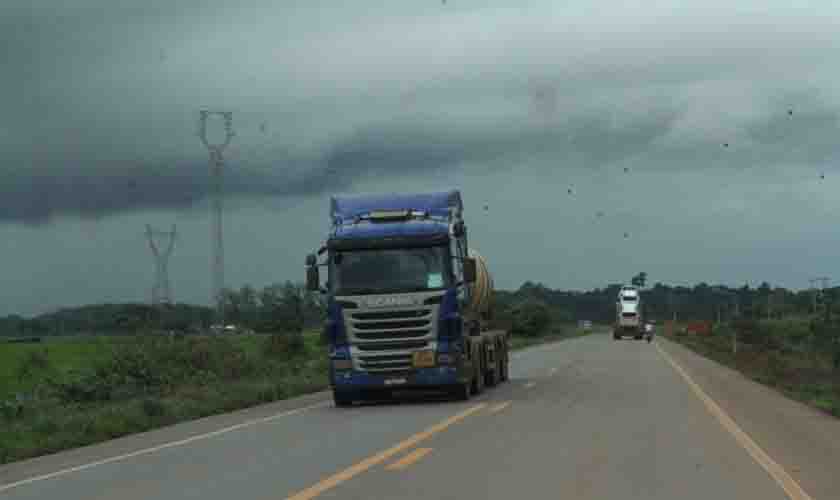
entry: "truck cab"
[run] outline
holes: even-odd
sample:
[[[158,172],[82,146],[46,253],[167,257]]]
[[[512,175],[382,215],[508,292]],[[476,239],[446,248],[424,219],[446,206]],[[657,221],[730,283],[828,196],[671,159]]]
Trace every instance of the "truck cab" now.
[[[642,315],[642,310],[641,295],[638,289],[632,286],[623,286],[619,292],[616,304],[616,320],[614,330],[614,337],[617,341],[627,334],[637,339],[641,339],[644,331],[644,325]]]
[[[316,255],[307,257],[307,282],[309,288],[321,290],[326,296],[327,316],[323,334],[329,349],[330,379],[336,405],[343,406],[376,392],[398,389],[441,388],[463,392],[465,386],[472,385],[484,354],[493,347],[483,345],[482,316],[475,306],[477,298],[474,284],[480,271],[467,246],[466,228],[461,217],[462,205],[459,191],[422,195],[374,195],[331,198],[332,227],[327,241]],[[327,276],[325,287],[321,288],[319,268],[326,268]]]

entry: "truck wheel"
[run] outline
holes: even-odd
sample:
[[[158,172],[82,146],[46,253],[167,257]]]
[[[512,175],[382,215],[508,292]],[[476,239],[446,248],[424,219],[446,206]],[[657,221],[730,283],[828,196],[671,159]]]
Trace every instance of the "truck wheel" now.
[[[504,357],[501,362],[500,378],[501,382],[505,382],[509,380],[508,368],[508,362],[509,364],[507,352],[505,352]]]
[[[452,389],[452,394],[457,401],[468,401],[470,398],[472,393],[471,388],[471,382],[465,382],[467,383],[456,385],[453,391]]]
[[[333,390],[333,397],[334,403],[336,407],[348,407],[352,405],[353,399],[349,394],[338,390]]]
[[[479,358],[477,367],[474,374],[472,385],[472,392],[474,395],[478,395],[482,393],[484,388],[484,370],[483,353]]]
[[[485,372],[486,376],[485,385],[488,387],[494,387],[499,384],[500,375],[500,371],[501,361],[497,360],[495,364],[492,371]]]
[[[614,341],[615,340],[621,340],[621,335],[618,333],[614,331],[613,334]]]

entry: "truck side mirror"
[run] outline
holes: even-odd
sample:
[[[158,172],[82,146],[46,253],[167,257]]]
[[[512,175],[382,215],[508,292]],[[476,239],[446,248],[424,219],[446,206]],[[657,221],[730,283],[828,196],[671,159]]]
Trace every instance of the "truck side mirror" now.
[[[453,230],[453,235],[457,238],[461,238],[465,236],[466,234],[466,228],[463,222],[464,221],[459,221],[454,225]]]
[[[477,277],[476,259],[469,257],[463,259],[463,274],[464,282],[470,284],[475,282]]]
[[[317,265],[317,260],[315,255],[309,254],[306,259],[306,288],[310,291],[320,291],[320,282],[319,269]]]

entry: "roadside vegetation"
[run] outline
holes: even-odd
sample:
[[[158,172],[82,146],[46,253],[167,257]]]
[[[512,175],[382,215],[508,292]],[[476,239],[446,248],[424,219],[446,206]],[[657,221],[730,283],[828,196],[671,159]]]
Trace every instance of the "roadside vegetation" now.
[[[743,319],[719,324],[712,328],[710,334],[689,334],[684,327],[676,326],[668,337],[700,354],[739,371],[752,379],[777,389],[790,397],[840,417],[840,322],[827,321],[823,318],[798,318],[761,320]]]
[[[239,334],[209,334],[214,311],[204,307],[181,304],[157,308],[141,304],[106,304],[67,309],[33,318],[10,316],[0,319],[0,463],[10,462],[176,423],[325,389],[327,384],[327,363],[319,329],[324,316],[321,298],[306,291],[301,284],[284,283],[257,290],[249,286],[225,292],[227,318]],[[709,336],[675,333],[673,338],[700,353],[736,369],[795,398],[840,416],[840,321],[840,303],[832,299],[840,289],[824,290],[816,301],[812,294],[769,287],[731,289],[700,284],[694,287],[670,287],[659,283],[643,291],[647,317],[662,321],[677,315],[682,323],[694,321],[718,323]],[[491,327],[509,330],[512,349],[589,334],[575,325],[580,320],[591,320],[597,332],[614,319],[614,300],[620,284],[583,293],[555,290],[529,281],[514,291],[497,291]],[[644,287],[642,272],[634,280]],[[732,340],[737,339],[737,353],[733,353]]]
[[[328,366],[318,326],[324,317],[319,297],[307,293],[302,286],[289,283],[258,290],[248,287],[226,293],[228,319],[241,334],[208,334],[213,311],[196,306],[180,305],[162,309],[141,305],[100,305],[64,310],[34,319],[6,318],[0,350],[0,463],[7,463],[190,420],[326,389]],[[500,292],[496,325],[512,331],[511,344],[514,349],[585,334],[574,326],[570,312],[533,296],[526,287],[516,292]]]
[[[19,354],[13,378],[5,377],[3,383],[7,396],[0,407],[0,462],[8,462],[93,443],[182,421],[278,400],[318,390],[325,386],[327,368],[317,334],[291,334],[239,336],[191,336],[176,338],[160,336],[125,339],[115,342],[100,339],[49,343],[32,350],[10,345]],[[89,351],[96,354],[84,363],[63,353]],[[10,385],[18,390],[8,398]],[[8,350],[4,349],[4,358],[11,358]]]

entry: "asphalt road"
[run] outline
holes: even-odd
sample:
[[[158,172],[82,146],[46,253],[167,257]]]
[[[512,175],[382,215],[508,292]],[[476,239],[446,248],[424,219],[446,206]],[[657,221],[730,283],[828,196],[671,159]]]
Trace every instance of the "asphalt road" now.
[[[666,342],[613,341],[609,335],[595,335],[517,352],[511,367],[511,381],[467,402],[409,402],[336,409],[322,394],[184,425],[107,444],[0,468],[0,498],[41,500],[154,499],[247,500],[275,499],[510,499],[514,498],[633,499],[761,499],[809,498],[798,481],[801,464],[791,472],[785,458],[766,453],[784,427],[754,435],[731,419],[726,405],[715,406],[714,387],[704,388],[694,380],[710,380],[701,372],[721,370],[717,365],[691,363],[696,373],[683,368],[691,355]],[[813,488],[825,492],[836,486],[829,479],[809,477]],[[823,454],[809,457],[810,468],[836,469],[837,463],[819,463]],[[823,431],[837,431],[836,423],[825,416]],[[749,405],[749,395],[732,404]],[[757,391],[744,380],[746,394]]]

